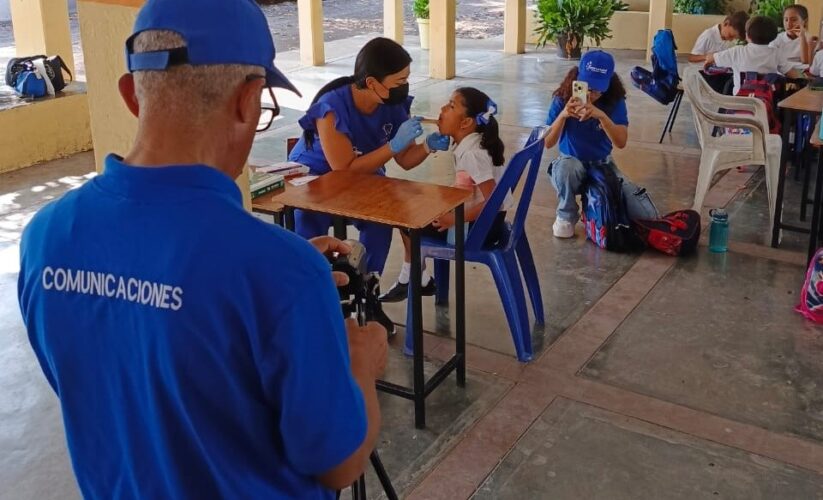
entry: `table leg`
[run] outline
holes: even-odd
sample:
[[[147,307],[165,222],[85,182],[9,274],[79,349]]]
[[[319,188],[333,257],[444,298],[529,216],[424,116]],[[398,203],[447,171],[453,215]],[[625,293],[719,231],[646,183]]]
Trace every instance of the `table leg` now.
[[[782,215],[783,195],[785,180],[786,166],[789,155],[789,132],[794,116],[794,112],[789,109],[784,109],[784,113],[782,135],[782,143],[778,181],[775,194],[776,198],[774,219],[772,231],[771,247],[777,247],[779,243],[779,237],[782,220]]]
[[[456,345],[457,365],[456,369],[457,377],[457,385],[465,388],[466,374],[465,337],[465,270],[464,241],[465,237],[464,224],[464,205],[462,204],[455,209],[455,265],[456,287],[455,291],[456,297]]]
[[[284,207],[283,212],[283,216],[285,228],[290,231],[295,231],[295,218],[294,209],[291,207]]]
[[[801,152],[803,176],[803,184],[801,196],[800,215],[800,221],[806,221],[807,212],[808,198],[810,182],[810,173],[812,165],[809,157],[811,148],[807,147]]]
[[[345,218],[334,216],[332,220],[333,220],[333,231],[334,237],[338,239],[343,240],[347,239],[347,221]]]
[[[409,309],[412,317],[407,319],[407,325],[411,319],[412,332],[406,330],[406,335],[412,335],[413,341],[413,382],[415,417],[415,427],[419,429],[425,428],[425,391],[424,364],[424,351],[423,342],[421,281],[422,277],[421,254],[421,243],[419,230],[410,230],[411,257],[410,278]]]
[[[812,217],[810,231],[810,235],[808,251],[807,262],[812,258],[816,250],[817,246],[818,237],[821,213],[821,191],[823,191],[823,155],[819,155],[817,163],[817,177],[815,183],[815,187],[812,208]]]

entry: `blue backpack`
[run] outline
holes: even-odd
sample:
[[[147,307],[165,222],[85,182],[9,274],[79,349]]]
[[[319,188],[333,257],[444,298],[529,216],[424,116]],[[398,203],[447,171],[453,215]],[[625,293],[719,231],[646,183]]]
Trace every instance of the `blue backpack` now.
[[[676,55],[677,48],[671,30],[666,29],[657,31],[653,39],[651,60],[652,64],[652,71],[636,66],[631,72],[631,78],[633,85],[652,97],[662,104],[666,105],[672,102],[677,94],[677,88],[680,81],[677,64]]]
[[[587,168],[587,179],[585,183],[582,198],[583,207],[582,214],[582,220],[587,238],[601,248],[612,251],[623,252],[642,250],[646,245],[635,230],[629,217],[625,198],[623,194],[622,181],[611,168],[595,167]]]

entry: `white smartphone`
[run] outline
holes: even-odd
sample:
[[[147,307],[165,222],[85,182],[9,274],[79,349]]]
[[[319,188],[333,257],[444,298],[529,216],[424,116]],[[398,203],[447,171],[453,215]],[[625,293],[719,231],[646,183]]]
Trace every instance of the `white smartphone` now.
[[[572,97],[578,98],[582,104],[586,104],[588,95],[588,83],[584,81],[579,81],[575,80],[572,84]]]

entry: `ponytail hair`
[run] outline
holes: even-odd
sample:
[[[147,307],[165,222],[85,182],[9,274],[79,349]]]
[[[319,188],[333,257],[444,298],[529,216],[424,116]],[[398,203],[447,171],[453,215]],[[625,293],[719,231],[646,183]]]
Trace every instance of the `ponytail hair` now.
[[[466,110],[467,117],[472,118],[476,124],[476,132],[481,135],[481,147],[487,151],[491,158],[494,166],[501,166],[505,164],[504,151],[504,144],[499,135],[499,126],[497,121],[489,109],[493,103],[487,94],[473,87],[463,87],[455,90],[463,99]]]
[[[354,83],[354,76],[343,76],[335,79],[323,86],[317,93],[313,99],[310,106],[315,104],[320,98],[323,95],[338,88]],[[314,138],[314,129],[305,129],[303,132],[303,137],[306,147],[306,149],[311,150],[313,146]]]
[[[356,57],[353,75],[338,78],[330,82],[321,88],[312,100],[311,105],[317,103],[321,96],[338,88],[348,85],[355,84],[357,88],[362,89],[366,87],[366,79],[371,76],[381,82],[388,76],[400,72],[411,64],[412,58],[404,48],[396,42],[390,39],[382,37],[377,37],[366,43],[361,49]],[[311,149],[314,138],[314,130],[304,130],[303,136],[307,149]]]

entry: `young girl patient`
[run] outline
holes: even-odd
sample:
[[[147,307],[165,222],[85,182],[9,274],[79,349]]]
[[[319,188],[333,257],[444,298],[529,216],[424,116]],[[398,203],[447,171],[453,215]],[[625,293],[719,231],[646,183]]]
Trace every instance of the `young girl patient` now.
[[[449,136],[454,142],[455,179],[454,186],[474,191],[473,198],[465,205],[465,220],[470,223],[477,219],[504,171],[504,146],[499,136],[499,127],[494,115],[497,111],[495,103],[484,93],[474,88],[464,87],[454,91],[448,103],[443,106],[438,121],[439,132],[447,141]],[[397,280],[391,288],[379,298],[383,302],[398,302],[406,299],[410,272],[410,241],[407,233],[401,232],[405,250],[404,264]],[[453,212],[438,219],[420,233],[422,237],[447,240],[447,231],[455,224]],[[496,217],[485,242],[487,246],[495,243],[504,235],[506,210],[513,202],[509,193]],[[435,291],[434,280],[424,266],[422,278],[423,295],[433,295]]]

